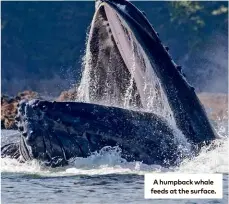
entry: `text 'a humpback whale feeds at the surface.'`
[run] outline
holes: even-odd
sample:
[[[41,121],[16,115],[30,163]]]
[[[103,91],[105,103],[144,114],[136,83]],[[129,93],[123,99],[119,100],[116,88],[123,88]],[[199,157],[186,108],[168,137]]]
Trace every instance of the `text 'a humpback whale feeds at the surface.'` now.
[[[2,158],[7,156],[17,159],[22,162],[35,159],[53,167],[67,165],[69,160],[76,157],[87,157],[107,146],[113,147],[118,146],[121,150],[121,157],[128,161],[138,161],[148,164],[158,164],[164,166],[170,166],[179,165],[182,159],[196,155],[203,144],[208,144],[215,139],[216,135],[194,90],[187,82],[182,72],[181,67],[175,64],[168,53],[167,48],[163,46],[157,34],[143,13],[128,1],[122,0],[105,0],[96,2],[96,7],[88,37],[84,62],[84,68],[81,81],[78,89],[76,102],[62,102],[35,100],[20,102],[16,119],[19,133],[17,141],[2,146]]]

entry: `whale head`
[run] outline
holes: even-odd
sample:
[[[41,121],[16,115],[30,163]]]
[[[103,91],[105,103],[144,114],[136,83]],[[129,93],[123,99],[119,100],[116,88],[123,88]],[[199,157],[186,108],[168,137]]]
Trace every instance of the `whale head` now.
[[[145,14],[128,1],[122,0],[102,0],[96,2],[96,7],[94,16],[91,25],[88,37],[83,75],[78,91],[79,100],[86,102],[103,104],[111,106],[116,106],[124,108],[142,110],[156,114],[161,117],[165,118],[172,126],[176,127],[191,141],[195,143],[201,143],[203,139],[208,140],[215,138],[215,134],[209,122],[204,109],[195,93],[194,89],[187,81],[182,72],[181,66],[176,65],[169,53],[167,47],[163,45],[154,29],[146,18]]]

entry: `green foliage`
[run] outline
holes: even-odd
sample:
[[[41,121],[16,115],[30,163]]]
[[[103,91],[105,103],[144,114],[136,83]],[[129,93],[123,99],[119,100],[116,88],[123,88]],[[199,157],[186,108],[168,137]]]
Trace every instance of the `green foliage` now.
[[[193,31],[197,31],[197,30],[205,25],[204,21],[201,18],[198,13],[202,11],[203,11],[204,7],[197,2],[185,1],[177,1],[175,2],[171,2],[171,6],[172,8],[170,14],[171,18],[170,20],[173,24],[174,22],[176,26],[183,26],[187,24],[192,23],[193,24],[191,28]]]
[[[181,32],[185,32],[188,36],[190,42],[189,44],[195,45],[207,39],[205,38],[214,31],[223,32],[227,32],[228,10],[228,2],[208,2],[186,1],[175,1],[173,2],[169,2],[170,12],[170,22],[176,27],[174,28]]]

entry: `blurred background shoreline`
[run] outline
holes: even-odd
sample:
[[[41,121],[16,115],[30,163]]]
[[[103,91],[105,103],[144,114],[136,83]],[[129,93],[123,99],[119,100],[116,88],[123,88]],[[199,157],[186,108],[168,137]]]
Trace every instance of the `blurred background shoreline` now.
[[[2,41],[2,71],[2,93],[7,95],[14,96],[20,92],[27,90],[35,91],[44,96],[58,97],[62,91],[68,90],[76,85],[79,81],[81,77],[82,67],[81,65],[84,54],[86,39],[86,35],[95,10],[94,1],[68,2],[14,2],[6,1],[1,3],[2,8],[1,11],[2,23],[1,27]],[[169,52],[176,63],[183,66],[183,70],[188,80],[195,88],[197,92],[228,93],[228,2],[211,1],[203,2],[193,2],[185,1],[171,2],[159,1],[155,2],[151,1],[141,2],[135,1],[133,2],[140,10],[144,11],[150,22],[158,33],[164,45],[170,48]]]

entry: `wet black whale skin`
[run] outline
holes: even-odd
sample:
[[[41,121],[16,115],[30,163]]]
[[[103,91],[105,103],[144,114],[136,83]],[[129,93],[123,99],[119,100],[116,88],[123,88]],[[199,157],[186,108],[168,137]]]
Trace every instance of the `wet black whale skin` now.
[[[106,146],[119,146],[122,150],[121,156],[128,161],[141,161],[147,164],[176,165],[177,159],[181,154],[174,139],[173,132],[164,120],[154,114],[129,110],[118,108],[86,103],[72,102],[53,102],[35,100],[31,101],[22,101],[19,106],[17,118],[18,122],[18,128],[21,133],[21,140],[24,141],[20,144],[22,152],[29,151],[29,156],[24,153],[21,154],[24,160],[37,159],[45,162],[54,166],[67,164],[68,160],[73,157],[86,157]]]

